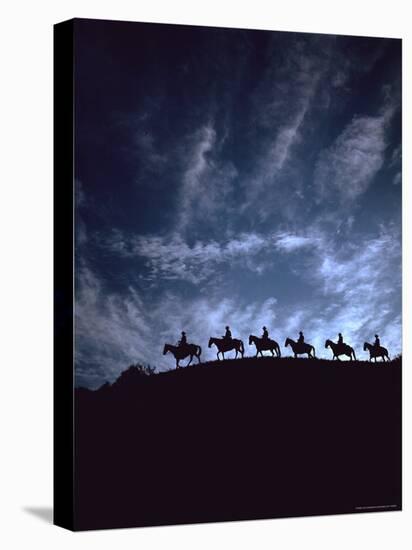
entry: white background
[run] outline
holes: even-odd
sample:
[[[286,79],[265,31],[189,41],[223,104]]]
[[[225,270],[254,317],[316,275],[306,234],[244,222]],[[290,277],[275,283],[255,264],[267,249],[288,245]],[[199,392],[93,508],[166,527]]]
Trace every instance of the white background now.
[[[52,24],[73,17],[136,20],[404,38],[404,243],[411,243],[411,218],[405,215],[410,205],[408,153],[411,153],[409,100],[410,94],[411,26],[406,1],[380,2],[379,0],[283,2],[253,0],[244,5],[236,1],[141,1],[111,0],[12,1],[2,4],[0,23],[0,544],[4,548],[209,548],[215,545],[241,548],[407,548],[406,536],[412,519],[411,473],[410,257],[404,245],[404,511],[282,520],[74,533],[50,525],[52,503]]]

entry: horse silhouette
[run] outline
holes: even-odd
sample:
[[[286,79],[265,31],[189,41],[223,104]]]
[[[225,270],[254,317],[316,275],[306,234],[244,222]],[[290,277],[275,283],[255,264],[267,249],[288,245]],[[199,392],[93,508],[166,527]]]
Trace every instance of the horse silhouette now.
[[[364,351],[369,351],[370,357],[369,361],[371,361],[373,357],[374,358],[376,363],[377,357],[382,357],[382,361],[390,360],[389,356],[388,351],[387,349],[381,346],[378,347],[371,344],[367,342],[365,342],[363,347]]]
[[[271,339],[264,339],[250,334],[249,339],[249,345],[255,344],[257,352],[256,353],[256,358],[259,353],[263,357],[262,351],[268,350],[272,352],[272,356],[275,356],[275,352],[277,357],[281,357],[281,353],[279,345],[277,342]]]
[[[208,345],[209,349],[213,344],[218,348],[217,357],[219,360],[219,354],[222,354],[223,359],[225,359],[224,354],[225,352],[230,351],[234,349],[236,351],[235,360],[240,352],[242,359],[244,354],[244,347],[243,342],[239,339],[235,339],[227,340],[223,338],[218,338],[210,337]]]
[[[193,357],[197,358],[200,364],[201,346],[194,344],[187,344],[184,346],[177,346],[169,344],[164,344],[163,355],[165,355],[169,352],[172,353],[176,360],[176,369],[181,368],[179,364],[180,360],[184,359],[190,355],[190,359],[186,366],[188,366],[191,364]]]
[[[315,349],[313,345],[305,343],[301,343],[297,342],[290,338],[287,338],[285,342],[285,347],[289,347],[289,344],[293,351],[295,359],[299,355],[307,354],[309,359],[310,358],[315,358]],[[313,351],[313,356],[312,354]]]
[[[333,354],[333,359],[335,359],[339,360],[339,356],[341,355],[345,355],[352,359],[352,355],[354,360],[356,360],[356,357],[354,349],[350,346],[346,344],[340,344],[336,343],[329,339],[327,339],[325,343],[325,348],[331,347]]]

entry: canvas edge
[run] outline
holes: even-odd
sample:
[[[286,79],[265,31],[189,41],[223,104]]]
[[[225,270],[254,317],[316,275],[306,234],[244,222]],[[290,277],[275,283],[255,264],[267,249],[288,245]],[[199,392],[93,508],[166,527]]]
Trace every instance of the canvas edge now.
[[[54,165],[53,169],[54,187],[53,248],[54,314],[53,323],[54,329],[53,374],[53,439],[53,524],[74,531],[74,421],[73,417],[74,403],[74,372],[73,331],[74,309],[73,305],[74,265],[73,247],[74,243],[73,196],[74,175],[73,170],[73,113],[73,74],[74,68],[73,45],[74,24],[72,20],[53,25],[53,37],[54,103],[53,107],[54,121]]]

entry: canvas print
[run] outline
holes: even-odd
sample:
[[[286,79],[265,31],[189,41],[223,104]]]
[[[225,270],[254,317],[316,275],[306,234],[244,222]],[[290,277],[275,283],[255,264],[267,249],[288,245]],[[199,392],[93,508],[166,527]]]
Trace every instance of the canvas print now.
[[[73,460],[71,529],[92,529],[401,510],[401,377],[402,355],[401,282],[401,39],[74,19],[70,22],[73,58],[73,233]]]

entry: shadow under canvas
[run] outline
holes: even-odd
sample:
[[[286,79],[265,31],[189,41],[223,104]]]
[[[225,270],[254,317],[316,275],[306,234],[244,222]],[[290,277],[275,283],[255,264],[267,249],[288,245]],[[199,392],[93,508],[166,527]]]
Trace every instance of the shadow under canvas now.
[[[36,517],[41,520],[46,522],[47,523],[52,524],[53,522],[53,508],[51,507],[29,506],[23,508],[23,511]]]

